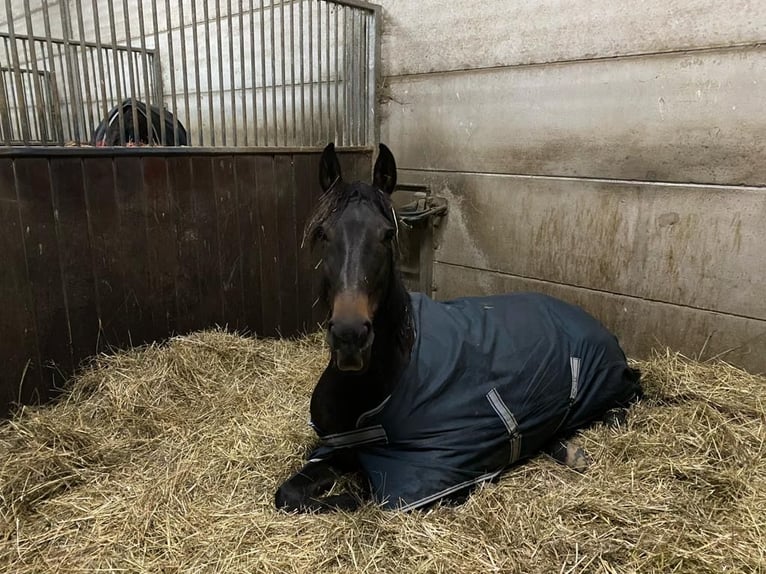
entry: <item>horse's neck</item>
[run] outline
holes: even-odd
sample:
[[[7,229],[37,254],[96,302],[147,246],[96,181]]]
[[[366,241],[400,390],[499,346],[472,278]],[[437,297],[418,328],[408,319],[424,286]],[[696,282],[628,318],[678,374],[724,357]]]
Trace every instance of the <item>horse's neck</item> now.
[[[410,297],[401,281],[396,281],[384,306],[377,314],[374,326],[376,334],[376,339],[372,349],[371,366],[380,378],[381,391],[384,398],[390,394],[408,363],[412,344],[412,328],[410,314]]]

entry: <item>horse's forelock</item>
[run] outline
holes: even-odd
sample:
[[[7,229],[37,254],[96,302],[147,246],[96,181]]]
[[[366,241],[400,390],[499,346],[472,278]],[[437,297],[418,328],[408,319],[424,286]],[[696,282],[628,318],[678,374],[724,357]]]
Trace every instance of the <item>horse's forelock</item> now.
[[[333,185],[320,197],[317,206],[305,226],[302,242],[302,246],[308,243],[312,248],[318,238],[318,231],[321,226],[333,223],[352,201],[356,200],[372,204],[392,225],[398,226],[390,199],[386,194],[372,187],[358,184],[360,183],[356,182],[348,185]]]

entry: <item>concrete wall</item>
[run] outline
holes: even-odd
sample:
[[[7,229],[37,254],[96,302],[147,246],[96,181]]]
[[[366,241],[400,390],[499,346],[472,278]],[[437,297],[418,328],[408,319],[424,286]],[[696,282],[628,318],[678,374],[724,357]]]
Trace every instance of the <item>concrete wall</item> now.
[[[455,2],[383,0],[383,55],[386,97],[382,112],[382,140],[393,147],[404,182],[431,184],[433,192],[450,198],[450,214],[437,233],[433,275],[438,298],[528,289],[545,291],[582,305],[617,332],[630,354],[640,356],[665,345],[704,359],[717,355],[756,371],[766,371],[766,139],[766,47],[766,3],[757,1],[649,0],[640,3],[537,0]]]

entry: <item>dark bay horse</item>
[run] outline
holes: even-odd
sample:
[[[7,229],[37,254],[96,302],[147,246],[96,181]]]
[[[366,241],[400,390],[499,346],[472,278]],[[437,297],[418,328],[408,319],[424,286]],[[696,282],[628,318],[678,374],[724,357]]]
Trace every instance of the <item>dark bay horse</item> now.
[[[541,452],[582,471],[588,456],[566,440],[576,431],[597,421],[620,422],[628,406],[641,395],[640,374],[629,367],[616,338],[584,310],[542,294],[521,293],[438,303],[421,294],[407,293],[398,270],[398,223],[390,200],[397,178],[394,156],[381,143],[372,184],[345,181],[332,143],[322,153],[319,178],[324,193],[305,231],[304,238],[321,257],[322,296],[330,311],[326,334],[332,357],[312,392],[310,421],[321,441],[304,466],[277,489],[276,507],[292,511],[353,510],[368,498],[387,508],[415,509],[441,501],[462,501],[476,485],[499,476],[507,467]],[[327,495],[337,480],[347,473],[360,473],[367,487],[360,492],[351,490]]]

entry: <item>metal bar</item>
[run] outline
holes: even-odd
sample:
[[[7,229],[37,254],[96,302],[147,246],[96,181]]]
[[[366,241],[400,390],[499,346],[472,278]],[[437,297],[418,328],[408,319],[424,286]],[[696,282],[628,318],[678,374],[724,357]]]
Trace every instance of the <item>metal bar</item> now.
[[[154,131],[152,108],[152,101],[149,80],[149,58],[147,53],[146,40],[146,35],[144,19],[143,0],[137,0],[137,7],[139,19],[140,54],[142,65],[142,75],[144,83],[144,90],[146,98],[147,114],[147,129],[149,136],[149,143],[152,144],[152,135]],[[164,142],[157,142],[161,145],[164,145]],[[96,22],[96,27],[99,25]]]
[[[256,60],[255,47],[256,38],[255,35],[255,15],[254,11],[253,0],[249,0],[250,20],[250,43],[251,48],[250,52],[251,56],[250,60],[251,70],[251,81],[253,114],[254,136],[254,145],[258,146],[258,121],[257,98]]]
[[[109,111],[109,107],[106,94],[106,87],[104,65],[102,53],[102,49],[100,25],[94,26],[96,42],[96,54],[98,62],[98,67],[100,74],[100,85],[102,96],[102,117],[106,118]],[[100,22],[98,8],[99,3],[98,0],[92,0],[92,12],[96,23]]]
[[[95,50],[86,48],[86,52],[88,56],[88,66],[89,72],[94,84],[93,99],[90,106],[92,115],[94,118],[94,123],[90,126],[93,133],[100,121],[100,116],[101,100],[99,96],[99,87],[96,81],[99,75],[99,71],[94,60],[96,59]]]
[[[86,52],[86,47],[84,44],[84,31],[82,9],[81,2],[75,2],[78,25],[78,29],[80,49],[80,56],[82,60],[82,75],[78,74],[76,76],[84,82],[79,86],[89,90],[91,85],[90,76],[87,65]],[[95,129],[93,112],[88,98],[83,104],[83,108],[87,108],[87,124],[88,128],[84,136],[90,133],[90,131]],[[85,123],[85,109],[83,109],[83,123]],[[82,99],[82,88],[80,92]],[[77,66],[79,69],[79,62]]]
[[[364,12],[360,13],[361,21],[361,37],[360,39],[361,49],[360,53],[362,57],[360,69],[361,82],[360,85],[360,108],[361,112],[360,119],[360,145],[367,143],[366,132],[368,120],[367,89],[368,70],[367,65],[368,60],[367,56],[368,50],[367,34],[368,30],[368,15]]]
[[[305,145],[305,135],[306,131],[305,116],[305,109],[306,105],[305,98],[305,87],[304,64],[305,55],[304,52],[304,36],[303,32],[304,26],[304,9],[303,11],[304,0],[299,0],[299,17],[300,21],[299,28],[300,69],[300,90],[301,112],[301,145]]]
[[[343,76],[344,98],[343,105],[344,111],[343,132],[343,145],[350,145],[351,108],[350,107],[350,86],[349,79],[350,75],[349,66],[349,29],[350,25],[348,15],[351,10],[344,6],[344,14],[343,18],[344,22],[343,51],[344,64],[343,65]]]
[[[63,98],[62,103],[67,105],[67,75],[64,70],[65,66],[64,46],[60,44],[57,45],[58,57],[60,64],[61,70]],[[68,133],[70,140],[74,137],[74,119],[71,110],[71,106],[66,105],[61,109],[65,111],[67,120]]]
[[[270,21],[271,58],[272,101],[274,124],[274,145],[278,145],[278,139],[279,131],[278,126],[277,103],[276,90],[277,92],[276,71],[276,49],[275,18],[275,11],[274,2],[277,0],[271,0]]]
[[[181,60],[183,80],[185,119],[187,126],[190,119],[190,109],[188,79],[187,56],[185,30],[184,1],[178,2],[179,14],[179,38],[181,46]],[[178,112],[177,95],[175,91],[175,81],[171,81],[171,94],[173,105],[173,116],[174,144],[178,145],[179,141],[178,128]],[[164,130],[164,100],[160,102],[161,113],[161,121]],[[187,145],[191,145],[191,141],[187,132]],[[168,35],[172,35],[172,27],[167,31]]]
[[[199,136],[199,146],[203,146],[204,144],[201,100],[202,96],[199,65],[195,65],[195,74],[197,101],[197,117],[198,115],[197,129]],[[196,5],[196,0],[192,0],[192,19],[193,41],[193,54],[195,54],[195,58],[199,56]]]
[[[313,0],[309,0],[308,7],[308,46],[309,68],[309,145],[315,145],[314,132],[314,98],[313,75],[313,21],[312,8]]]
[[[17,38],[22,38],[30,40],[34,40],[41,43],[47,43],[49,39],[51,43],[57,45],[64,46],[68,41],[56,38],[49,38],[45,36],[31,36],[25,35],[23,36],[17,35]],[[115,45],[113,46],[108,46],[108,49],[114,49],[123,52],[127,52],[129,51],[127,47],[122,45]],[[96,48],[97,46],[94,41],[85,41],[84,45],[89,48]],[[9,38],[9,34],[5,32],[0,32],[0,38]],[[47,0],[43,0],[45,6],[47,6]],[[149,50],[150,54],[154,52],[153,50]]]
[[[50,134],[48,140],[46,141],[46,145],[50,145],[56,143],[58,135],[57,125],[55,121],[54,104],[53,94],[55,87],[55,78],[48,72],[44,72],[46,80],[44,93],[45,100],[47,105],[46,120],[49,124],[49,130]],[[43,52],[43,62],[46,63],[46,58]]]
[[[358,54],[356,49],[357,41],[356,29],[357,11],[353,9],[351,20],[351,40],[350,44],[351,48],[350,86],[351,96],[350,107],[351,111],[350,140],[350,145],[358,145],[358,140],[357,134],[358,130],[358,116],[357,103],[358,99],[356,78],[358,67]]]
[[[323,143],[327,143],[324,141],[323,126],[323,107],[322,74],[322,24],[321,11],[322,3],[317,3],[317,69],[318,77],[317,81],[318,97],[318,138]]]
[[[58,91],[56,77],[52,74],[50,77],[50,92],[52,115],[52,120],[56,133],[57,143],[63,147],[64,144],[63,121],[60,114],[61,106]]]
[[[113,49],[113,55],[115,79],[114,84],[117,98],[118,118],[120,133],[119,137],[121,146],[125,146],[125,121],[122,103],[122,88],[121,84],[120,71],[122,63],[119,52]],[[116,33],[116,28],[114,15],[113,2],[107,2],[110,26],[110,39],[113,46],[117,44]]]
[[[70,108],[75,107],[73,115],[74,123],[74,140],[76,145],[79,146],[86,130],[86,125],[80,80],[80,76],[79,65],[76,56],[72,54],[73,36],[71,22],[71,17],[68,2],[60,2],[60,9],[63,27],[65,43],[64,45],[66,57],[70,92],[69,96]]]
[[[37,63],[37,58],[34,39],[28,42],[33,75],[33,86],[35,93],[38,123],[39,127],[39,139],[44,143],[47,139],[47,129],[45,120],[46,116],[44,102]],[[32,36],[32,22],[30,10],[25,10],[25,16],[28,34]]]
[[[340,42],[339,35],[339,12],[344,9],[339,6],[335,6],[334,28],[335,32],[334,37],[334,58],[335,62],[334,71],[334,92],[335,100],[334,104],[335,122],[335,134],[334,139],[341,145],[340,112],[339,89],[340,76],[339,65],[339,46]]]
[[[53,51],[53,43],[51,40],[50,19],[49,14],[48,0],[44,0],[43,5],[43,14],[46,46],[48,52],[49,70],[51,74],[52,82],[55,82],[55,78],[57,77],[55,59]],[[56,129],[59,145],[64,145],[63,123],[60,116],[60,108],[58,104],[58,91],[54,84],[55,101],[52,99],[52,120]]]
[[[244,128],[244,146],[248,147],[248,136],[249,132],[247,118],[247,101],[245,64],[246,66],[244,40],[245,33],[244,26],[244,4],[243,0],[239,0],[239,21],[240,43],[240,74],[242,106],[242,112]],[[251,61],[255,58],[251,57]]]
[[[117,75],[117,69],[113,70],[113,66],[108,65],[108,60],[106,68],[108,81],[107,83],[109,91],[109,95],[108,106],[113,107],[117,103],[115,95],[115,87]],[[113,71],[115,76],[113,79]],[[113,53],[116,54],[116,52]]]
[[[292,123],[292,145],[296,145],[297,139],[297,121],[296,98],[295,65],[296,56],[295,49],[295,11],[294,0],[291,0],[290,9],[290,43],[291,81]]]
[[[31,113],[30,132],[30,141],[34,143],[39,140],[40,130],[39,115],[35,111],[35,95],[29,86],[34,84],[34,77],[30,78],[30,72],[29,67],[30,59],[28,42],[22,37],[17,37],[21,42],[21,48],[23,59],[21,70],[25,101],[30,101],[27,112]]]
[[[173,118],[173,142],[175,146],[179,146],[179,141],[178,116],[177,107],[175,71],[174,54],[175,53],[172,34],[172,15],[169,0],[166,0],[166,19],[168,47],[168,59],[171,95],[171,106]]]
[[[374,10],[377,5],[363,0],[325,0],[328,2],[339,5],[348,7],[362,9],[360,10],[370,11]]]
[[[12,145],[12,133],[9,110],[7,101],[8,101],[6,89],[5,77],[4,74],[0,73],[0,129],[2,129],[3,139],[4,143],[8,146]]]
[[[138,111],[137,107],[138,101],[136,90],[135,73],[133,62],[131,40],[130,38],[131,34],[129,22],[128,0],[123,0],[123,14],[125,37],[126,44],[129,50],[128,55],[128,68],[130,91],[130,98],[132,99],[131,112],[134,134],[134,138],[140,138],[140,127],[138,121]],[[149,123],[147,120],[147,132],[148,134]]]
[[[221,135],[222,145],[226,146],[226,125],[225,98],[223,66],[223,41],[221,19],[221,9],[220,0],[216,0],[216,15],[217,43],[218,51],[219,101],[221,124]]]
[[[276,155],[287,156],[295,154],[305,155],[316,154],[316,149],[306,147],[290,146],[286,147],[282,146],[237,147],[208,147],[194,149],[194,156],[217,157],[222,157],[234,155]],[[98,149],[90,147],[82,147],[77,151],[78,156],[89,157],[111,157],[172,156],[189,158],[190,149],[182,147],[150,148],[140,148],[116,147],[105,149]],[[0,147],[0,157],[64,157],[71,156],[71,151],[64,147],[47,148],[31,146],[27,147],[15,147]],[[369,147],[350,147],[343,150],[349,152],[363,152],[370,153]]]
[[[264,120],[264,145],[268,145],[269,141],[267,100],[267,87],[266,64],[265,41],[265,23],[264,0],[260,0],[260,28],[261,50],[261,63],[262,85],[262,105]]]
[[[288,130],[287,125],[287,96],[286,92],[287,88],[286,75],[286,65],[285,61],[286,57],[285,44],[285,13],[284,8],[285,0],[280,0],[280,39],[281,51],[280,55],[281,65],[281,73],[282,85],[281,89],[282,95],[283,144],[287,146],[287,134]]]
[[[334,141],[335,134],[332,133],[333,126],[332,117],[331,92],[331,41],[330,32],[331,28],[330,7],[328,3],[325,7],[326,50],[326,68],[327,80],[326,91],[327,113],[327,127],[328,134],[327,141]]]
[[[233,127],[233,146],[237,147],[238,116],[236,109],[236,95],[235,72],[234,47],[232,12],[232,7],[231,0],[227,0],[228,16],[229,51],[230,88],[231,90],[231,115]]]
[[[18,113],[20,124],[22,142],[28,146],[30,135],[28,120],[28,115],[19,59],[14,26],[14,20],[11,0],[6,0],[6,4],[7,24],[9,28],[9,34],[11,57],[13,65],[13,75],[16,86],[16,100],[18,103]]]
[[[10,89],[11,98],[7,98],[12,102],[17,102],[15,82],[16,79],[11,66],[7,71],[11,76],[11,81],[6,87]],[[14,120],[15,128],[12,124],[12,134],[21,134],[21,120],[18,105],[14,108],[15,112],[12,116]],[[11,61],[9,44],[10,42],[8,38],[3,38],[3,45],[7,63]],[[10,137],[14,142],[17,138]]]
[[[155,95],[158,101],[160,121],[160,133],[161,145],[164,146],[166,142],[165,109],[162,91],[159,85],[161,81],[161,72],[159,58],[152,56],[152,62],[153,66]],[[157,4],[155,0],[152,3],[152,20],[155,50],[160,51],[159,26],[157,12]],[[183,2],[179,2],[179,8],[182,12]],[[185,62],[185,53],[183,59]],[[95,5],[96,0],[93,0]]]
[[[210,64],[210,56],[211,52],[210,47],[210,36],[209,27],[210,23],[209,14],[208,3],[206,0],[203,4],[203,11],[205,30],[205,37],[207,72],[208,92],[208,111],[210,123],[210,145],[215,146],[215,123],[213,105],[212,78],[212,72]]]
[[[373,118],[370,129],[370,139],[367,143],[373,146],[378,145],[380,138],[381,116],[379,112],[378,91],[381,84],[382,71],[381,68],[381,29],[382,23],[381,10],[380,6],[373,6],[372,16],[373,20],[372,30],[373,38],[372,43],[373,51],[370,57],[370,65],[373,71],[370,78],[370,93],[369,110]]]

